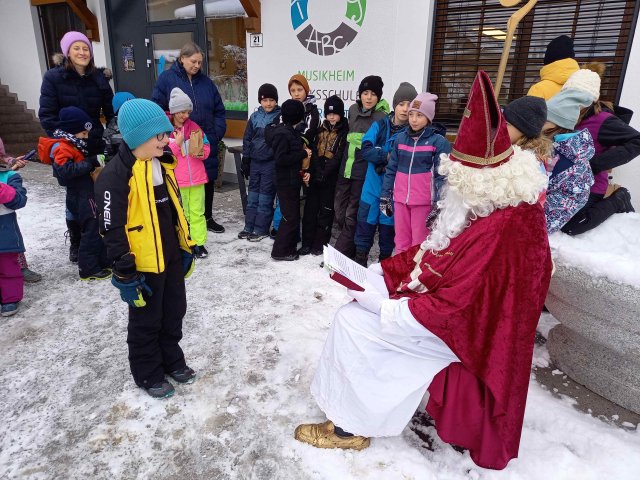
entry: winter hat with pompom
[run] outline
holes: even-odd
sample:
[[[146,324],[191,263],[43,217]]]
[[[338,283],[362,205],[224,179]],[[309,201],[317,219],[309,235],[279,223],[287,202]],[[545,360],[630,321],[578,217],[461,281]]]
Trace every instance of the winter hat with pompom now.
[[[571,75],[563,85],[562,90],[572,89],[579,90],[589,93],[592,97],[594,102],[598,100],[600,96],[601,78],[599,74],[589,69],[580,69]]]

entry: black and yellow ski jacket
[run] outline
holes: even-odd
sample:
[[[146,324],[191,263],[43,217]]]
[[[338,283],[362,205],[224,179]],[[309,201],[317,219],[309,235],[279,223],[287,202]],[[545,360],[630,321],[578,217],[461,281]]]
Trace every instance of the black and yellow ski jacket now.
[[[104,168],[97,179],[95,186],[96,203],[98,208],[100,232],[107,248],[107,255],[110,262],[115,262],[131,253],[135,259],[135,270],[141,272],[160,273],[164,271],[165,263],[162,240],[156,207],[152,177],[152,161],[136,159],[126,144],[122,143],[118,152]],[[189,227],[183,211],[177,183],[173,171],[177,163],[174,156],[167,154],[159,158],[168,193],[175,212],[177,221],[175,227],[181,249],[190,252],[195,243],[189,238]]]

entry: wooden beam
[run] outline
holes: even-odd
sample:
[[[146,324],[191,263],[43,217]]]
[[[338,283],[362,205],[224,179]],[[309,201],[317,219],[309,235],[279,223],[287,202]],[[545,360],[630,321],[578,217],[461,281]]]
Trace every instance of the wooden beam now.
[[[91,41],[98,42],[100,41],[100,35],[97,17],[89,10],[84,0],[31,0],[31,6],[38,6],[62,3],[66,3],[85,26],[86,30],[87,36]]]
[[[260,0],[240,0],[240,2],[248,16],[251,17],[255,17],[260,18],[261,13],[261,9]]]
[[[259,33],[260,32],[261,22],[260,24],[260,19],[255,17],[246,17],[242,20],[244,20],[244,27],[246,31],[255,33]]]
[[[245,30],[251,32],[257,33],[261,31],[261,7],[260,0],[240,0],[240,2],[248,16],[248,17],[244,19]]]

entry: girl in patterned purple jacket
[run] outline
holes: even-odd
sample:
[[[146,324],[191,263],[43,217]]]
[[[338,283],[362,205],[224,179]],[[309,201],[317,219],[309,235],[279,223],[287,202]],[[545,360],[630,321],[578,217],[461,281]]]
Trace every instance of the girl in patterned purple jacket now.
[[[623,187],[617,188],[610,196],[605,198],[608,186],[608,170],[625,164],[640,155],[640,132],[628,125],[633,112],[621,107],[614,108],[612,104],[599,100],[600,94],[601,79],[599,74],[589,69],[582,69],[573,74],[568,80],[564,87],[583,91],[593,96],[593,103],[582,109],[576,129],[585,129],[589,131],[594,141],[595,154],[589,162],[594,175],[594,183],[590,190],[586,205],[580,210],[562,227],[562,231],[570,235],[577,235],[595,228],[616,213],[634,212],[629,191]],[[600,65],[600,74],[604,73],[604,64],[595,64],[596,69]]]

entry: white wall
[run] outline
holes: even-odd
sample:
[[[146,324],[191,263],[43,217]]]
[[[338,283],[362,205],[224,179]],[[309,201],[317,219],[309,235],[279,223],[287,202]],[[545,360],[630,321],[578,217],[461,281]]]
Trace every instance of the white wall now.
[[[111,57],[109,49],[109,40],[108,35],[106,14],[104,0],[87,0],[87,5],[90,11],[97,17],[99,28],[100,38],[101,42],[93,42],[94,61],[96,66],[101,67],[105,66],[111,68],[112,68]]]
[[[8,86],[12,92],[18,95],[19,99],[26,102],[28,108],[33,110],[37,114],[39,103],[39,94],[43,76],[46,69],[46,62],[38,16],[37,7],[31,7],[29,0],[0,0],[0,64],[0,82]],[[88,7],[97,17],[100,30],[101,42],[93,42],[94,60],[97,66],[112,66],[108,48],[107,27],[105,13],[104,0],[88,0]]]
[[[627,68],[620,101],[620,105],[630,109],[635,112],[631,122],[632,127],[640,131],[640,96],[638,92],[640,81],[640,22],[637,23],[629,60]],[[614,169],[613,174],[614,182],[623,185],[629,189],[632,197],[632,202],[636,210],[640,212],[640,158],[637,158],[626,165]]]
[[[41,62],[42,42],[36,9],[28,1],[0,0],[0,60],[0,81],[9,87],[12,92],[18,95],[19,99],[26,102],[28,108],[37,111],[43,67]]]
[[[343,96],[355,99],[360,80],[367,75],[380,75],[384,82],[383,97],[391,104],[393,95],[401,81],[409,81],[419,90],[423,87],[425,80],[424,62],[431,33],[431,27],[427,10],[431,10],[432,0],[399,0],[367,2],[364,20],[352,44],[334,55],[322,56],[309,52],[299,41],[293,29],[290,13],[291,0],[261,0],[263,48],[250,47],[249,36],[247,42],[249,97],[250,110],[258,106],[257,89],[263,83],[272,83],[278,88],[280,104],[288,98],[287,80],[298,71],[326,71],[353,72],[353,79],[343,80],[309,80],[311,90],[318,90],[319,106],[323,105],[327,90],[340,90]],[[321,32],[332,32],[345,18],[345,0],[308,0],[309,21]],[[348,100],[344,102],[348,106],[354,101]]]

